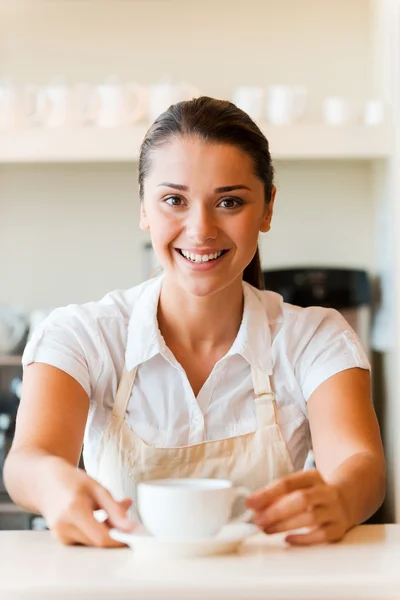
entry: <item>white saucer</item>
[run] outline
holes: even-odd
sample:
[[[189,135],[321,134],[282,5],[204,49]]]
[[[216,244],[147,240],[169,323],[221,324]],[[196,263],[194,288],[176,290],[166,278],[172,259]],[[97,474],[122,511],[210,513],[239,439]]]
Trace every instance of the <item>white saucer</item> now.
[[[185,541],[181,541],[165,540],[151,536],[143,526],[138,527],[133,533],[126,533],[116,529],[111,529],[109,533],[111,537],[115,540],[128,545],[136,554],[163,557],[185,557],[206,556],[236,552],[241,543],[248,537],[260,532],[259,528],[253,524],[247,523],[232,523],[225,525],[216,536],[208,538]]]

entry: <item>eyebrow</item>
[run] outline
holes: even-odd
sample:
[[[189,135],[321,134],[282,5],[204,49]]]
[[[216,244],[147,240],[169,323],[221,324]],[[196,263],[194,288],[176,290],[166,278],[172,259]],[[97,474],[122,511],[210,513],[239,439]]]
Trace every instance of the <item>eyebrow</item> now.
[[[215,193],[223,193],[230,192],[236,190],[247,190],[251,191],[250,188],[242,184],[238,184],[236,185],[219,187],[214,190]],[[175,189],[179,191],[187,191],[189,190],[188,186],[173,183],[169,182],[161,182],[157,187],[163,186],[168,187]]]

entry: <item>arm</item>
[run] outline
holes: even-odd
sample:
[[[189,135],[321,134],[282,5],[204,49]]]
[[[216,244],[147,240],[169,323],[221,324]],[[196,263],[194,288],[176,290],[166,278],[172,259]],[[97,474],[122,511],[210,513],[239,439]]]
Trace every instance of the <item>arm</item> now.
[[[386,485],[385,476],[385,462],[379,427],[370,397],[370,377],[367,371],[359,369],[351,369],[342,372],[327,380],[313,393],[308,402],[308,412],[314,452],[317,468],[326,482],[336,486],[347,508],[349,527],[362,522],[373,514],[381,505],[384,499]]]
[[[15,434],[12,446],[5,463],[4,476],[6,487],[12,499],[22,507],[33,512],[41,513],[47,477],[58,465],[77,467],[82,446],[89,405],[89,398],[81,386],[73,378],[57,368],[41,363],[35,363],[28,366],[24,372],[22,395],[17,417]]]
[[[251,498],[248,505],[256,511],[256,522],[269,533],[305,527],[311,528],[308,534],[287,536],[290,543],[306,544],[338,540],[354,525],[367,519],[382,503],[385,492],[385,463],[378,425],[370,397],[370,380],[368,372],[356,367],[341,372],[324,381],[312,394],[308,402],[308,411],[315,458],[318,471],[300,472],[275,482]]]
[[[87,545],[106,546],[119,546],[108,536],[108,523],[97,523],[93,516],[93,510],[104,508],[109,516],[109,524],[129,531],[134,526],[125,514],[131,503],[128,499],[117,503],[105,489],[82,470],[77,469],[89,407],[89,399],[86,392],[75,379],[58,368],[43,363],[33,363],[26,368],[24,374],[22,396],[18,413],[14,441],[5,463],[4,472],[5,485],[12,499],[23,508],[43,515],[49,527],[60,541],[69,544],[79,542]]]

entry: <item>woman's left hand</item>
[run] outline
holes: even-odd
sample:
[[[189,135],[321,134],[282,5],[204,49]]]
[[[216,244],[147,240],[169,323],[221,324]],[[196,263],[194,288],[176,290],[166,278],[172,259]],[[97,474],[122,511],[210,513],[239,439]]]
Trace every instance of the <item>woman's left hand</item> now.
[[[288,543],[295,545],[307,545],[339,541],[351,525],[338,487],[324,481],[318,470],[311,470],[290,475],[274,482],[262,490],[252,495],[247,501],[247,506],[255,512],[254,523],[268,534],[291,531],[302,528],[308,528],[308,533],[291,533],[285,538]]]

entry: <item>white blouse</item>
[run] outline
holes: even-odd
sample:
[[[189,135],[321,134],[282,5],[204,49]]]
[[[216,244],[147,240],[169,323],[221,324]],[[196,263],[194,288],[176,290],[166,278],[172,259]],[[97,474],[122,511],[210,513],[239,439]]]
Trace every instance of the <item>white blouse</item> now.
[[[326,379],[343,370],[355,367],[370,369],[368,360],[355,333],[337,311],[318,307],[300,308],[283,302],[282,297],[274,292],[260,291],[244,282],[244,312],[239,332],[229,352],[217,362],[196,398],[185,373],[166,345],[157,325],[157,306],[162,283],[162,276],[129,289],[113,291],[99,301],[56,309],[39,325],[25,349],[22,362],[24,367],[33,362],[42,362],[59,368],[77,380],[89,396],[90,406],[85,434],[83,456],[86,470],[90,474],[95,472],[95,457],[100,438],[110,415],[119,380],[125,363],[128,371],[138,365],[138,370],[126,416],[127,425],[146,443],[163,447],[187,445],[244,434],[256,430],[257,422],[253,397],[250,364],[269,372],[276,396],[279,424],[296,470],[303,469],[310,445],[306,402],[315,389]]]

